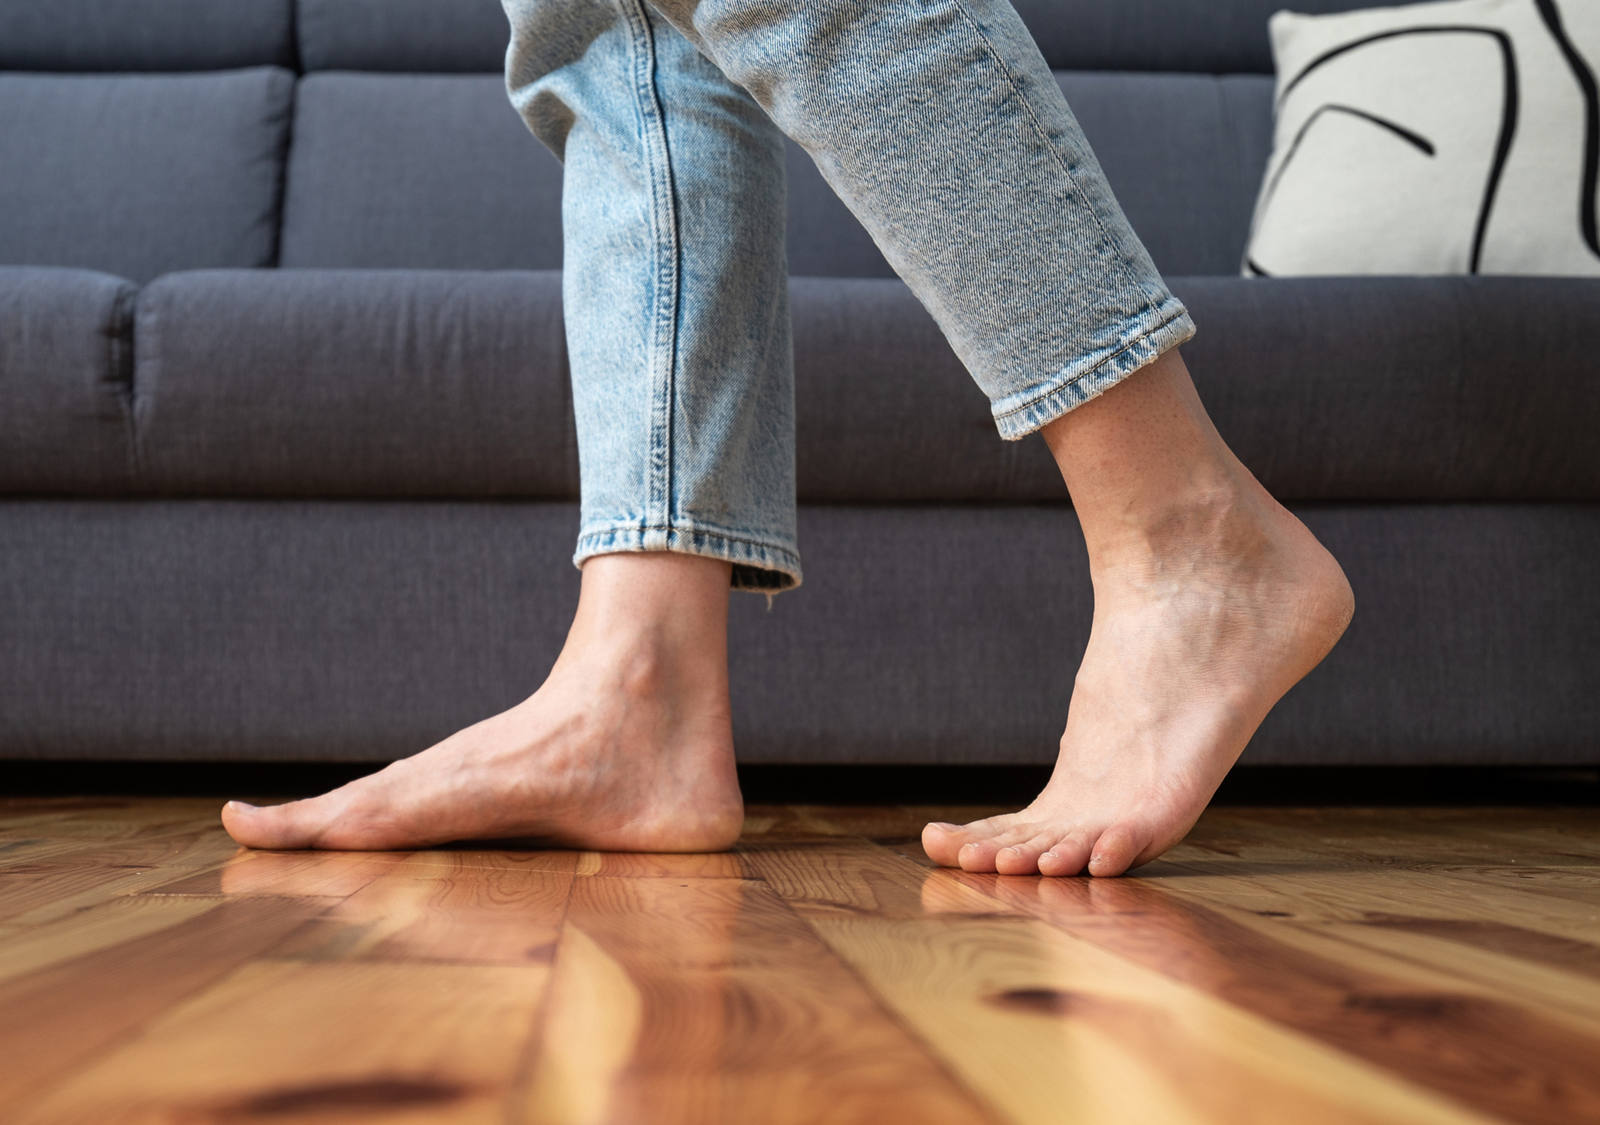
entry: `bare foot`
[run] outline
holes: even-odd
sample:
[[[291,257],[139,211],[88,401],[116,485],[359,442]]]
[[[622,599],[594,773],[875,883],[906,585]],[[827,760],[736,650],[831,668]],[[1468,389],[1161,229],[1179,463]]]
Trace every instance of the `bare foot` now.
[[[1002,874],[1115,875],[1155,857],[1185,836],[1274,703],[1321,660],[1343,633],[1353,613],[1353,595],[1340,566],[1302,523],[1280,505],[1227,447],[1204,410],[1178,348],[1172,348],[1136,374],[1056,419],[1041,430],[1073,499],[1088,550],[1096,608],[1052,778],[1036,800],[1020,812],[962,826],[931,824],[924,829],[923,846],[935,863]]]
[[[537,837],[558,845],[607,850],[708,851],[727,849],[742,830],[743,808],[734,766],[726,661],[727,564],[685,555],[653,552],[599,556],[585,562],[579,610],[566,644],[545,683],[522,703],[461,730],[430,748],[317,798],[259,808],[231,801],[222,812],[224,826],[237,843],[256,848],[382,850],[412,848],[472,838]]]
[[[1171,542],[1099,561],[1094,571],[1095,613],[1053,775],[1038,798],[1021,811],[960,826],[935,823],[924,828],[923,845],[929,857],[940,864],[1002,874],[1115,875],[1161,854],[1187,833],[1271,707],[1333,647],[1353,613],[1353,595],[1340,567],[1304,525],[1257,486],[1172,522]]]

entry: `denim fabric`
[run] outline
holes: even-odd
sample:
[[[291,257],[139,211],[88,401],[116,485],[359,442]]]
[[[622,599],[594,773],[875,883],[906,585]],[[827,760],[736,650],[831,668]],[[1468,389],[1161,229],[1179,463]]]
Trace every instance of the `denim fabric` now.
[[[732,560],[736,588],[791,589],[801,578],[794,536],[793,385],[785,252],[784,133],[802,147],[936,322],[990,404],[1000,437],[1021,439],[1196,333],[1188,311],[1169,289],[1129,224],[1040,52],[1008,0],[649,0],[502,0],[513,31],[505,62],[507,92],[530,130],[563,161],[564,300],[580,451],[583,516],[575,562],[609,550],[676,549]]]

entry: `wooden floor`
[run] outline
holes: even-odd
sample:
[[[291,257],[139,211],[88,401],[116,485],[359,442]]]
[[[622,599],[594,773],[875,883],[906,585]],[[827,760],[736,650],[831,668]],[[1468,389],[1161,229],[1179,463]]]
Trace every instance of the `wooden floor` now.
[[[929,868],[915,841],[922,822],[970,815],[949,809],[756,807],[736,853],[678,857],[464,848],[402,854],[238,853],[216,825],[216,800],[16,799],[0,802],[0,1122],[618,1122],[623,1123],[1274,1122],[1600,1121],[1600,829],[1594,809],[1213,809],[1180,849],[1132,878],[1104,880],[979,876]]]

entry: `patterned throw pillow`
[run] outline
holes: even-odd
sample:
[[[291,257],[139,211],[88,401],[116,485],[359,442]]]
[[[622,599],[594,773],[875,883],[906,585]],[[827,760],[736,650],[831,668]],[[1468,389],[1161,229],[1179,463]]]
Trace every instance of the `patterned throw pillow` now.
[[[1600,275],[1600,0],[1438,0],[1425,3],[1316,16],[1279,10],[1268,21],[1276,66],[1274,149],[1263,179],[1241,268],[1245,276],[1333,274],[1509,274]]]

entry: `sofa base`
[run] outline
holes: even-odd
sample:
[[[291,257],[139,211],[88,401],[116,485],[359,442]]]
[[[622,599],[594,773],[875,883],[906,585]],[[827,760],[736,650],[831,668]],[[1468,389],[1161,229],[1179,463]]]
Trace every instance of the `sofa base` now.
[[[578,517],[573,503],[426,500],[12,500],[0,504],[0,758],[86,760],[374,761],[404,756],[523,698],[539,684],[564,639],[579,581],[569,561]],[[1035,506],[802,507],[799,523],[806,584],[774,600],[736,595],[732,637],[735,732],[742,761],[757,763],[1037,764],[1051,760],[1092,610],[1083,543],[1069,507]],[[1594,560],[1600,557],[1600,504],[1305,504],[1295,509],[1342,560],[1357,594],[1357,615],[1342,645],[1270,714],[1245,756],[1253,764],[1584,765],[1600,762],[1600,631]]]

